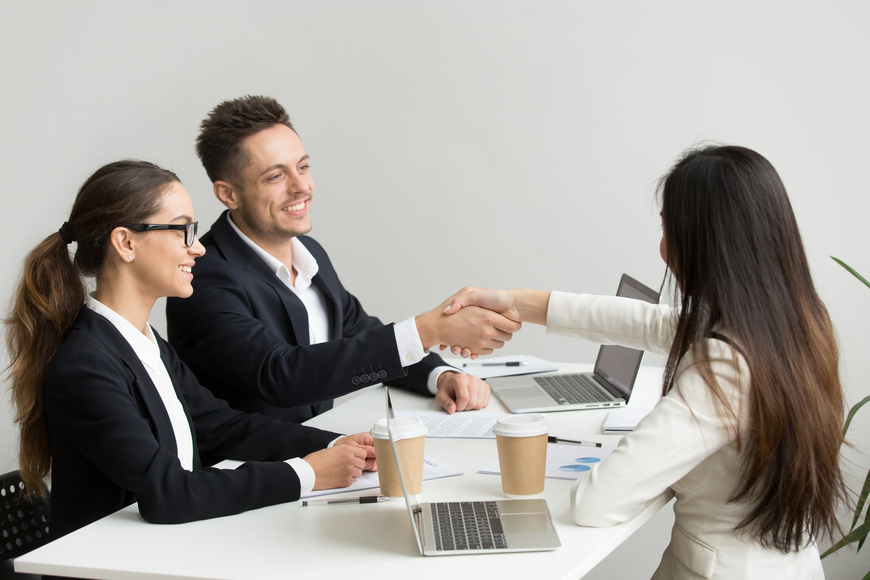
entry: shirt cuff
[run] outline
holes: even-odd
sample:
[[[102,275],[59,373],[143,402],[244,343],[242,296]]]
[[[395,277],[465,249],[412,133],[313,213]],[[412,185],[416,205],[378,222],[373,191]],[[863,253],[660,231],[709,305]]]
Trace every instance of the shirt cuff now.
[[[344,436],[339,436],[341,437],[338,437],[332,441],[327,445],[327,449],[330,448],[332,448],[336,443],[336,442]]]
[[[436,395],[438,388],[437,381],[441,374],[445,372],[454,372],[460,374],[465,374],[464,372],[457,368],[449,366],[440,366],[435,368],[431,371],[427,381],[427,387],[432,395]]]
[[[315,473],[312,467],[303,458],[292,458],[284,461],[294,469],[299,479],[300,485],[300,498],[312,492],[315,484]]]
[[[416,325],[414,317],[393,325],[396,338],[398,352],[402,366],[406,367],[421,361],[428,353],[423,348]]]

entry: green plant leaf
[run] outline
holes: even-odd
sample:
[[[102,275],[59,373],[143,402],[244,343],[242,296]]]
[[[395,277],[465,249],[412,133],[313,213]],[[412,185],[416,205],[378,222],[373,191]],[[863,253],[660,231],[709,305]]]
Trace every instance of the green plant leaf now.
[[[870,471],[869,469],[862,489],[857,502],[856,509],[850,529],[854,528],[862,512],[868,496],[870,493]]]
[[[851,422],[854,416],[861,407],[870,401],[870,396],[867,396],[862,400],[854,405],[850,410],[848,414],[844,425],[843,434],[844,439],[847,432]]]
[[[839,259],[833,256],[830,257],[839,264],[867,286],[870,287],[870,283],[862,276],[856,271],[852,268]]]
[[[853,530],[821,555],[821,558],[824,558],[840,549],[842,547],[865,538],[870,530],[870,522],[866,522]]]
[[[863,546],[867,538],[866,534],[865,537],[860,540],[858,546],[857,551],[860,552],[860,550]],[[870,511],[867,511],[869,512],[865,515],[864,524],[870,523]],[[870,472],[868,472],[868,479],[870,479]],[[866,487],[865,485],[865,489],[866,491]]]

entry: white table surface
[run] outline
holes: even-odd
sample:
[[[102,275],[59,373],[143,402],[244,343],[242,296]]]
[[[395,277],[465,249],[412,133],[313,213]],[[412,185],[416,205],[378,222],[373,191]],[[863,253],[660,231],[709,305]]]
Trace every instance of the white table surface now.
[[[268,507],[238,515],[179,525],[155,525],[144,522],[135,504],[15,560],[15,571],[98,579],[186,579],[247,580],[253,578],[348,578],[371,575],[380,578],[444,579],[459,573],[464,577],[580,579],[668,502],[669,496],[652,500],[630,521],[609,528],[585,528],[574,525],[569,510],[570,480],[547,479],[544,493],[563,546],[556,551],[424,558],[418,551],[403,500],[395,500],[381,504],[305,507],[296,502]],[[497,457],[495,440],[431,439],[426,440],[426,453],[464,471],[466,475],[424,482],[422,501],[503,499],[499,477],[476,472]],[[306,424],[346,433],[363,431],[384,414],[383,388],[374,387]],[[603,442],[605,447],[614,447],[621,436],[601,434],[600,426],[606,410],[547,413],[552,435]],[[640,372],[629,407],[651,408],[658,399],[662,369],[643,367]],[[396,410],[441,410],[433,400],[397,389],[391,391]],[[560,373],[589,370],[591,365],[561,364]],[[494,396],[486,412],[507,411]]]

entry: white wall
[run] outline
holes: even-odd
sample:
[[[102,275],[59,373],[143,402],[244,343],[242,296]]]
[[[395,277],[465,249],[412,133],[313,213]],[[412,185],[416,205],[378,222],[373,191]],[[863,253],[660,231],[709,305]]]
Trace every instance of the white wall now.
[[[153,1],[145,2],[5,3],[0,28],[0,163],[3,211],[0,302],[7,304],[25,252],[64,222],[79,184],[100,164],[123,157],[145,158],[176,170],[191,194],[201,223],[208,226],[221,211],[192,147],[199,121],[217,102],[249,93],[272,95],[286,106],[312,158],[316,185],[312,233],[329,251],[346,284],[374,314],[396,321],[433,307],[462,285],[521,286],[612,293],[623,270],[657,286],[664,272],[658,253],[659,221],[653,195],[655,182],[683,148],[707,139],[754,147],[774,162],[789,189],[818,286],[841,336],[844,379],[851,404],[867,394],[870,293],[827,258],[832,253],[870,274],[865,228],[869,206],[865,167],[870,157],[868,79],[870,5],[865,2],[610,2],[576,1],[303,2]],[[527,329],[505,349],[565,361],[591,361],[596,346],[546,337],[540,329]],[[17,454],[9,405],[0,406],[0,471],[14,468]],[[867,554],[839,561],[852,578],[870,568]],[[624,556],[604,563],[642,575],[650,571]],[[857,424],[854,441],[867,441],[869,410]],[[161,308],[152,318],[159,330],[165,327]],[[852,456],[866,473],[867,456]]]

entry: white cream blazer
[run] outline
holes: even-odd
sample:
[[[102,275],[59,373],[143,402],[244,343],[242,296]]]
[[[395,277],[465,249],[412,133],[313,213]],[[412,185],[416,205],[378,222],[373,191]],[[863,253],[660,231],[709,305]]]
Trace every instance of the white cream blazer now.
[[[578,525],[600,527],[624,522],[649,500],[672,491],[676,497],[674,508],[676,518],[670,540],[654,579],[824,579],[816,545],[795,553],[784,554],[764,547],[734,530],[748,511],[746,506],[727,502],[740,482],[739,458],[732,432],[691,358],[687,355],[677,369],[674,387],[604,461],[574,483],[571,494],[572,516]],[[573,336],[605,344],[616,344],[662,354],[669,352],[675,329],[676,312],[672,308],[631,299],[552,292],[547,313],[547,332]],[[750,378],[744,359],[725,342],[709,339],[711,367],[724,394],[743,423]]]

